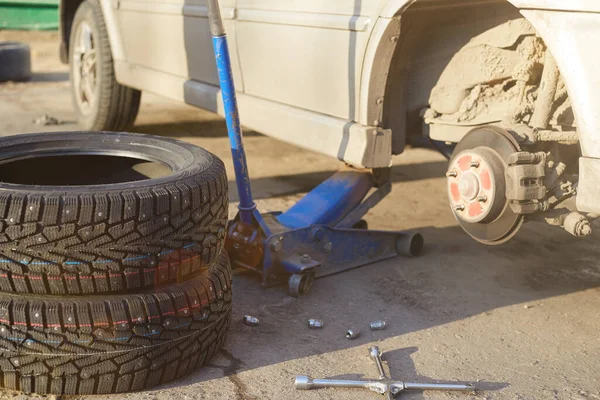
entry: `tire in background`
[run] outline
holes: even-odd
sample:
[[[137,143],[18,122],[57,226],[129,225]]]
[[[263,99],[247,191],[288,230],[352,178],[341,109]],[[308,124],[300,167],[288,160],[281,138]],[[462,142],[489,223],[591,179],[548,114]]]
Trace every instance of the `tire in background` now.
[[[222,347],[231,316],[231,270],[227,254],[223,251],[215,264],[199,276],[181,284],[173,285],[165,289],[118,296],[90,296],[80,300],[69,297],[0,294],[0,387],[27,393],[52,394],[99,394],[118,393],[144,389],[182,377],[206,363]]]
[[[0,42],[0,82],[9,81],[21,81],[28,80],[31,76],[31,58],[29,46],[25,44],[16,42]]]
[[[120,84],[116,81],[111,48],[99,0],[86,0],[78,8],[72,23],[69,46],[69,60],[71,80],[71,87],[74,107],[78,115],[78,121],[82,130],[99,131],[118,131],[125,130],[132,125],[138,113],[141,95],[140,91]],[[77,98],[76,74],[80,74],[76,67],[76,60],[79,37],[77,37],[81,24],[86,24],[91,30],[96,57],[96,84],[94,88],[94,100],[87,109]]]
[[[160,287],[191,278],[213,263],[223,247],[226,231],[228,208],[227,180],[223,163],[219,158],[192,144],[172,139],[146,135],[109,132],[55,132],[12,136],[0,139],[0,288],[4,292],[68,295],[120,293],[152,287]]]

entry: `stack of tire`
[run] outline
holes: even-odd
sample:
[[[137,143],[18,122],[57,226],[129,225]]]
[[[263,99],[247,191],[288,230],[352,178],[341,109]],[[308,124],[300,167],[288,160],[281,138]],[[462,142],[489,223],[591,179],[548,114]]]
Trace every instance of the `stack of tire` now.
[[[69,132],[22,135],[0,138],[0,386],[17,391],[56,394],[117,393],[138,390],[170,381],[189,373],[208,361],[222,346],[231,316],[231,271],[224,244],[227,216],[227,181],[222,161],[203,149],[177,140],[124,133]],[[161,174],[151,178],[125,166],[141,163],[158,166]]]

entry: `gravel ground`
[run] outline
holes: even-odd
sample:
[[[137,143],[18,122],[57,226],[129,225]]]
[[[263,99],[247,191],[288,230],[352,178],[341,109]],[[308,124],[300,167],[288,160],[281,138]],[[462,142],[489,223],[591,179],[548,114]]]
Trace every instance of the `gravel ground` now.
[[[412,148],[395,160],[393,170],[394,192],[366,216],[371,227],[379,229],[418,229],[427,240],[424,255],[416,259],[399,258],[318,280],[308,296],[298,299],[288,297],[284,288],[262,289],[256,276],[245,274],[236,276],[234,287],[234,321],[225,348],[207,367],[186,378],[151,391],[117,396],[97,396],[92,399],[334,399],[373,399],[379,396],[358,390],[332,389],[298,392],[292,387],[295,374],[309,374],[315,377],[376,377],[376,369],[368,358],[367,347],[377,343],[385,353],[384,358],[393,377],[408,381],[476,381],[483,391],[476,394],[429,392],[405,393],[403,399],[600,399],[600,271],[598,233],[585,240],[573,238],[563,231],[536,223],[526,224],[516,238],[503,246],[487,247],[473,242],[460,230],[447,206],[444,181],[445,159],[432,151]],[[0,84],[0,131],[2,135],[39,131],[76,129],[70,98],[67,68],[58,62],[56,33],[0,32],[0,40],[19,40],[32,44],[34,77],[30,83]],[[339,162],[248,131],[245,140],[255,195],[262,210],[283,210],[339,167]],[[217,115],[144,94],[142,108],[133,131],[169,136],[191,141],[221,156],[230,169],[231,163],[224,122]],[[46,113],[60,120],[62,125],[41,126],[31,122]],[[378,332],[367,331],[368,321],[385,318],[389,328]],[[261,317],[262,324],[254,328],[240,324],[244,313]],[[307,330],[307,318],[322,318],[326,325],[322,331]],[[354,342],[344,339],[344,332],[349,326],[364,330]],[[0,392],[0,399],[20,397],[17,393]],[[237,198],[231,185],[232,212]]]

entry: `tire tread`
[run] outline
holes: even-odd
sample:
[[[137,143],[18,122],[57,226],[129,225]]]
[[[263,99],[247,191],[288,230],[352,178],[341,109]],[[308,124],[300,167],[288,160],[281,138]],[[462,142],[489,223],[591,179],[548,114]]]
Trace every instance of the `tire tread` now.
[[[151,189],[141,188],[115,192],[99,190],[95,193],[61,194],[29,192],[0,193],[0,289],[7,292],[70,295],[77,295],[129,291],[163,285],[187,279],[213,263],[223,247],[228,210],[227,183],[223,163],[215,157],[208,170]]]
[[[143,389],[170,381],[191,372],[209,360],[223,344],[231,316],[231,268],[226,253],[222,252],[217,262],[202,275],[182,284],[173,285],[162,290],[130,295],[88,298],[82,300],[60,297],[43,297],[0,294],[0,382],[4,388],[28,393],[49,394],[87,394],[118,393]],[[227,282],[223,286],[216,282]]]

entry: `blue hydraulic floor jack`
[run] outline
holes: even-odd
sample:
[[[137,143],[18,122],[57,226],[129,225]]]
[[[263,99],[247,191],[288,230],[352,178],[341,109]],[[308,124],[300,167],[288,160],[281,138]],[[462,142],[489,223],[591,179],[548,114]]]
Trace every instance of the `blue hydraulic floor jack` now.
[[[299,296],[307,293],[316,277],[322,277],[400,255],[417,256],[423,246],[423,237],[417,233],[351,229],[361,225],[361,218],[391,191],[390,169],[358,170],[348,168],[337,173],[319,185],[284,213],[273,212],[261,214],[253,201],[239,117],[226,36],[217,0],[208,0],[208,13],[226,120],[240,202],[238,215],[229,224],[226,246],[233,265],[262,273],[263,285],[270,286],[288,282],[290,295]]]

